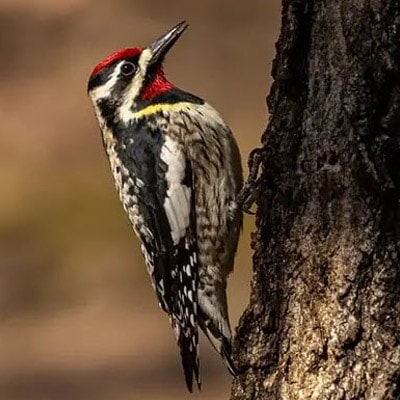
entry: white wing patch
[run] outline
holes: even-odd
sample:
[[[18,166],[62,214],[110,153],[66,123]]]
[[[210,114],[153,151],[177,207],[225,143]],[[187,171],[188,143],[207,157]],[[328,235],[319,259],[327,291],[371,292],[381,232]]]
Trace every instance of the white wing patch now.
[[[185,177],[186,163],[185,156],[175,141],[167,136],[165,136],[165,141],[162,147],[161,154],[161,158],[167,166],[166,178],[167,186],[167,196],[164,202],[163,206],[169,222],[172,239],[175,245],[179,243],[181,238],[185,236],[186,230],[190,223],[191,189],[182,183]]]

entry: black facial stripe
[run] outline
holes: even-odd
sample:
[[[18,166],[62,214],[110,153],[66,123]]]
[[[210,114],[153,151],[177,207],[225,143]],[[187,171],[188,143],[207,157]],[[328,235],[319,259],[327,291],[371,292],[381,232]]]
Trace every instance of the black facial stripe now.
[[[97,100],[97,104],[100,110],[101,114],[105,120],[106,124],[108,128],[112,128],[114,123],[115,115],[115,105],[112,101],[112,100],[108,98],[105,98],[98,101]]]
[[[91,90],[104,84],[109,78],[113,71],[113,67],[111,66],[102,70],[91,78],[90,79],[88,83],[88,91],[92,91]]]
[[[102,70],[100,71],[89,80],[88,85],[88,91],[89,91],[106,83],[110,76],[113,72],[116,65],[122,61],[127,61],[131,62],[137,66],[139,58],[139,54],[138,56],[136,56],[124,59],[120,59],[116,60],[111,64]],[[129,80],[131,79],[130,77]]]

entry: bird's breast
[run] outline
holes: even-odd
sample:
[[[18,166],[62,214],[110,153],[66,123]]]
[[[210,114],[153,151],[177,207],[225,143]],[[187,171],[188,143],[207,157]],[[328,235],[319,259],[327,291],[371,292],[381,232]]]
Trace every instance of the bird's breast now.
[[[123,207],[127,213],[132,224],[136,232],[138,233],[139,228],[143,223],[138,204],[137,190],[140,185],[135,175],[124,164],[120,154],[121,150],[121,147],[124,147],[111,131],[107,130],[102,131],[104,147],[109,160],[111,170],[114,180],[116,189]]]

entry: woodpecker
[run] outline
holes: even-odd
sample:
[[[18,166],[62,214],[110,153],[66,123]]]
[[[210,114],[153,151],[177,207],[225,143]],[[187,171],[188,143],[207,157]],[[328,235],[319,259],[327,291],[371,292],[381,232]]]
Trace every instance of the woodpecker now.
[[[161,309],[168,314],[179,346],[187,388],[191,393],[194,378],[200,390],[201,386],[198,352],[198,326],[225,361],[230,372],[236,376],[237,371],[231,358],[231,331],[228,315],[226,293],[227,277],[232,272],[242,221],[242,214],[237,204],[236,198],[242,186],[242,171],[240,153],[232,132],[214,108],[198,97],[180,89],[167,80],[163,70],[163,59],[189,25],[183,21],[145,48],[125,48],[115,52],[96,65],[89,78],[88,91],[99,125],[120,200],[141,243],[146,265]]]

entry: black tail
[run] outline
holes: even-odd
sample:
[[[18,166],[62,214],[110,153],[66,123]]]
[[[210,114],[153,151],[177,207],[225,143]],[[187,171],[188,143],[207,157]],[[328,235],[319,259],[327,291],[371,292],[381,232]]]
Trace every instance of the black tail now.
[[[185,335],[185,333],[181,331],[179,335],[178,344],[180,348],[181,359],[184,372],[185,379],[186,385],[190,393],[192,393],[193,383],[193,374],[195,377],[198,387],[201,391],[201,384],[200,371],[199,358],[197,352],[197,348],[198,338],[192,337],[189,335]]]

